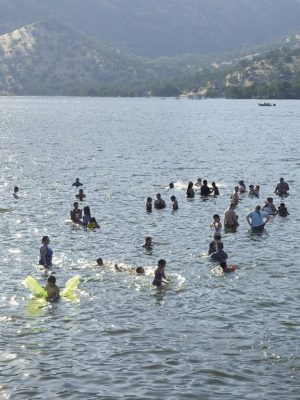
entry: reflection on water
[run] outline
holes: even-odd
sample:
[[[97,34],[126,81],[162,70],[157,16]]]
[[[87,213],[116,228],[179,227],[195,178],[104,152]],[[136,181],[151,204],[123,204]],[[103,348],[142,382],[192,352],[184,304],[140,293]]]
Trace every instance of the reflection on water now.
[[[0,188],[2,228],[0,232],[1,278],[1,394],[10,399],[48,398],[89,399],[214,399],[250,398],[279,399],[298,399],[299,361],[295,350],[299,345],[298,325],[299,317],[299,257],[298,228],[299,222],[297,184],[299,180],[298,150],[299,110],[297,101],[277,102],[278,107],[269,110],[258,107],[255,101],[182,101],[146,99],[0,98],[2,167]],[[240,225],[234,230],[222,230],[222,241],[229,256],[228,265],[237,267],[234,273],[226,275],[206,255],[213,232],[210,227],[214,213],[222,215],[228,207],[233,189],[240,179],[260,185],[260,199],[244,194],[236,209]],[[263,232],[251,232],[245,217],[248,212],[271,196],[281,175],[290,183],[290,195],[283,199],[274,195],[274,205],[285,202],[291,215],[284,218],[276,216],[271,219]],[[79,273],[82,277],[75,295],[53,303],[34,298],[20,283],[30,274],[43,286],[50,274],[55,274],[59,287]],[[87,197],[79,206],[89,205],[101,228],[92,231],[69,223],[69,215],[78,189],[71,186],[78,175]],[[193,199],[185,199],[188,180],[195,182],[199,178],[215,181],[220,191],[219,197],[201,197],[197,190]],[[53,252],[53,265],[49,271],[37,265],[43,235],[49,235]],[[151,284],[159,258],[167,259],[166,275],[172,281],[157,289]],[[167,204],[167,208],[146,213],[145,207],[147,196],[154,198],[159,191]],[[140,248],[147,235],[152,237],[154,245],[150,252]],[[173,213],[170,198],[174,194],[180,208]],[[11,198],[14,186],[20,186],[19,199]],[[134,273],[137,266],[146,268],[144,277]],[[104,258],[103,267],[95,262],[98,257]],[[122,271],[113,268],[117,262]],[[174,190],[168,187],[174,181]]]

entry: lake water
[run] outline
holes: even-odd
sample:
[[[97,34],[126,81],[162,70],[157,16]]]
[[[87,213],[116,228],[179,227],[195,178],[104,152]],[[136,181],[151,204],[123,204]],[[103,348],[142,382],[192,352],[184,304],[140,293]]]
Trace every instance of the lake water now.
[[[147,99],[59,98],[2,98],[0,102],[1,170],[0,191],[1,195],[0,268],[1,314],[0,397],[4,399],[206,399],[299,399],[300,356],[299,227],[299,151],[300,109],[298,101],[277,101],[277,107],[258,107],[257,101]],[[236,266],[236,272],[225,276],[205,257],[213,232],[210,228],[215,213],[222,214],[229,204],[230,193],[240,179],[261,187],[260,199],[243,196],[236,210],[240,224],[236,233],[224,233],[222,240],[229,255],[228,264]],[[284,199],[291,215],[286,218],[273,217],[262,234],[250,233],[245,215],[272,194],[281,175],[290,184],[290,195]],[[61,288],[70,277],[82,275],[76,297],[51,303],[35,299],[21,283],[28,274],[45,286],[49,273],[54,274]],[[88,205],[102,228],[94,231],[72,226],[69,215],[78,189],[71,186],[77,175],[83,183],[86,199],[81,206]],[[198,193],[194,199],[186,199],[185,192],[187,181],[199,178],[217,182],[221,195],[217,198],[202,199]],[[38,265],[41,237],[49,234],[54,261],[51,271],[46,271]],[[172,282],[157,290],[152,284],[156,264],[161,257],[168,261],[165,272]],[[167,203],[167,209],[146,213],[145,206],[147,196],[154,198],[159,191]],[[140,247],[147,235],[152,236],[155,245],[151,254]],[[179,210],[172,212],[170,198],[173,194],[178,198]],[[133,270],[140,265],[146,268],[146,276],[137,276]],[[12,198],[13,186],[20,186],[19,199]],[[99,256],[105,260],[105,267],[98,267],[95,261]],[[126,272],[116,272],[113,266],[116,261]],[[273,194],[275,206],[283,200]],[[175,190],[166,189],[171,181],[175,183]]]

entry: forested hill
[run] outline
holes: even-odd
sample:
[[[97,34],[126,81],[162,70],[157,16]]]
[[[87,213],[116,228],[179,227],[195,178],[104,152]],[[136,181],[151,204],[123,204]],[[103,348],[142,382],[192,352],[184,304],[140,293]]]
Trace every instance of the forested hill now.
[[[160,56],[171,56],[190,53],[226,52],[236,50],[249,45],[259,44],[273,38],[279,37],[300,29],[300,0],[183,0],[47,0],[0,0],[0,36],[16,29],[51,15],[55,16],[88,35],[104,40],[120,48],[138,55],[153,57]]]

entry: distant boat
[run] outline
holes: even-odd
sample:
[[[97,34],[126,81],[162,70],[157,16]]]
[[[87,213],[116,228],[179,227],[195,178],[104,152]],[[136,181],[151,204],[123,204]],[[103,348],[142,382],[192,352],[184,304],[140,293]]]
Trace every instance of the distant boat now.
[[[259,106],[276,106],[276,104],[274,104],[263,102],[265,103],[258,103]]]

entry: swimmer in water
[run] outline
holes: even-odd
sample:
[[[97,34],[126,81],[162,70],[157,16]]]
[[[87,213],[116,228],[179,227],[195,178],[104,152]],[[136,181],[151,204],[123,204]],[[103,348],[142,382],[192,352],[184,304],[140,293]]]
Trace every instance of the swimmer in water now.
[[[166,205],[165,201],[161,198],[161,194],[159,192],[156,196],[157,200],[155,200],[154,205],[155,208],[158,209],[163,209],[167,206]]]
[[[254,185],[250,184],[252,185],[249,185],[249,188],[248,195],[252,196],[256,196],[257,198],[257,193],[255,187],[254,189]]]
[[[171,198],[170,198],[173,203],[172,207],[174,211],[177,210],[178,210],[178,204],[177,200],[175,196],[171,196]]]
[[[142,266],[136,268],[135,272],[140,275],[144,275],[145,274],[145,270]],[[116,271],[120,272],[124,272],[129,269],[120,267],[116,264],[114,264],[114,267]]]
[[[48,278],[48,282],[44,289],[47,292],[48,296],[48,300],[53,300],[51,301],[58,300],[60,296],[60,292],[58,287],[56,284],[56,279],[53,275]]]
[[[82,214],[82,210],[80,209],[79,208],[78,202],[74,202],[74,209],[70,211],[70,215],[71,219],[74,223],[81,223]]]
[[[209,246],[208,255],[212,255],[211,254],[216,252],[217,251],[216,247],[216,243],[213,241],[211,242],[210,242]]]
[[[278,208],[278,212],[279,216],[285,216],[290,215],[288,211],[286,205],[285,207],[285,203],[281,203],[279,207]]]
[[[53,252],[48,246],[50,242],[50,240],[48,236],[44,236],[42,239],[42,244],[43,244],[40,248],[40,256],[39,264],[42,265],[47,268],[50,266],[52,266],[52,258]]]
[[[190,198],[194,198],[195,193],[193,187],[193,182],[191,181],[189,181],[188,186],[186,192],[187,197]]]
[[[169,188],[172,189],[174,188],[174,183],[171,182],[169,185]]]
[[[145,243],[141,246],[148,250],[152,250],[153,249],[152,244],[152,238],[149,236],[148,235],[145,239]]]
[[[146,210],[147,212],[151,212],[152,210],[152,199],[153,198],[149,197],[148,196],[146,206]]]
[[[83,193],[83,189],[79,189],[79,193],[75,195],[75,199],[76,198],[82,201],[85,197],[86,199],[86,195]]]
[[[201,190],[200,192],[201,196],[207,196],[211,194],[211,190],[208,186],[207,184],[207,180],[204,180],[203,183],[202,187],[201,185]]]
[[[235,211],[236,205],[235,203],[231,203],[229,207],[225,210],[224,215],[224,224],[225,228],[233,228],[238,226],[239,225]]]
[[[228,268],[227,263],[225,261],[221,261],[220,263],[220,267],[221,267],[224,273],[230,273],[236,270],[234,269],[236,268],[232,267]]]
[[[99,266],[103,266],[104,265],[103,260],[102,258],[98,258],[96,261]]]
[[[214,231],[215,229],[214,235],[214,239],[218,241],[222,240],[221,239],[222,225],[220,221],[220,216],[218,214],[214,214],[216,215],[213,215],[214,222],[213,223]]]
[[[12,195],[15,197],[13,198],[20,198],[18,197],[19,187],[14,187],[14,191]]]
[[[73,186],[77,186],[75,187],[83,186],[83,185],[79,180],[79,178],[76,178],[75,182],[71,185]]]
[[[212,182],[212,188],[211,188],[213,195],[218,196],[216,195],[220,195],[219,190],[215,183],[216,182]]]
[[[100,228],[100,227],[95,218],[96,217],[91,217],[89,223],[88,221],[87,227],[91,229]]]
[[[237,183],[239,183],[239,191],[240,193],[244,193],[246,190],[245,184],[243,180],[241,180]]]
[[[239,196],[238,195],[239,190],[239,186],[236,186],[234,189],[234,190],[231,195],[231,199],[233,203],[238,204],[238,203],[240,200]]]
[[[90,221],[91,216],[91,212],[89,206],[85,206],[84,208],[84,212],[82,224],[84,227],[88,227],[87,226]]]
[[[200,178],[198,178],[196,183],[195,184],[196,187],[201,187],[202,185],[202,179]]]
[[[155,277],[152,283],[156,286],[160,287],[162,283],[168,283],[170,280],[166,278],[164,271],[165,265],[166,267],[166,262],[164,259],[160,259],[158,262],[158,264],[157,268],[155,272]]]

